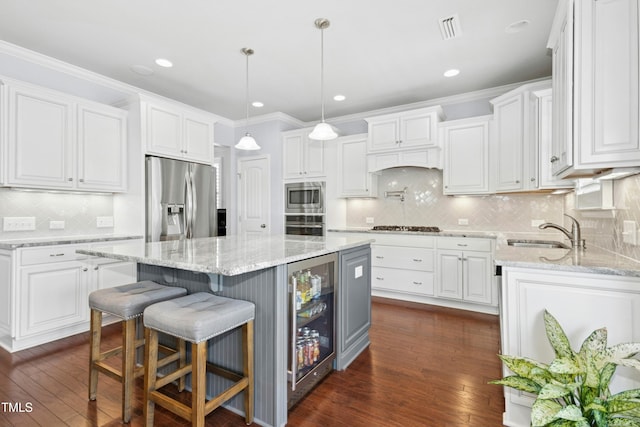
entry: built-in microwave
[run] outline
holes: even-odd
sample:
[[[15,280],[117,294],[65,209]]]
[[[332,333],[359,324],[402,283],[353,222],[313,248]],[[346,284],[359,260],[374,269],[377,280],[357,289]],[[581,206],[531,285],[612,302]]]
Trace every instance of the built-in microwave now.
[[[325,198],[325,182],[298,182],[294,183],[285,183],[285,214],[321,214],[325,212],[324,200]]]

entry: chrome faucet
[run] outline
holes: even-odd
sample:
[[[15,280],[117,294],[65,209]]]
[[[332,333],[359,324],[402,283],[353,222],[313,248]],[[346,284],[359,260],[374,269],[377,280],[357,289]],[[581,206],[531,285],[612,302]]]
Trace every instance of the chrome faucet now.
[[[571,242],[573,248],[585,249],[585,240],[581,238],[581,231],[579,222],[573,217],[567,214],[563,214],[572,220],[572,227],[570,231],[563,227],[553,223],[544,223],[538,226],[540,229],[553,228],[558,230],[565,234]]]

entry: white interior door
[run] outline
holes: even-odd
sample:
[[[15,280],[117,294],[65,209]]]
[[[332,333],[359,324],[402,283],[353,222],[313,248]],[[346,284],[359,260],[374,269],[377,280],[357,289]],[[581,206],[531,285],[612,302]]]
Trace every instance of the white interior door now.
[[[270,202],[271,198],[270,191],[270,161],[268,156],[260,156],[262,157],[242,158],[238,160],[238,184],[239,232],[242,234],[266,234],[270,233]]]

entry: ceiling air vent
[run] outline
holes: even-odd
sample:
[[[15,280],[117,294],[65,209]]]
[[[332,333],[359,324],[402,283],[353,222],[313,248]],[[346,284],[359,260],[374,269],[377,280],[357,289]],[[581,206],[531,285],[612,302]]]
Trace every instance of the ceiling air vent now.
[[[450,16],[439,19],[439,22],[441,33],[443,40],[453,39],[460,36],[461,32],[458,15],[455,14]]]

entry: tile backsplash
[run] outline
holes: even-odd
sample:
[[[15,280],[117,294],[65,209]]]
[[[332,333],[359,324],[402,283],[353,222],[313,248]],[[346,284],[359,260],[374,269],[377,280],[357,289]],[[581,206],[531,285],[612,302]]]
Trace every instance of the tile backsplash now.
[[[113,234],[113,227],[98,228],[96,224],[97,216],[113,216],[113,196],[109,194],[102,195],[81,193],[77,194],[68,193],[33,191],[17,190],[6,188],[0,188],[0,239],[20,239],[34,237],[89,235]],[[2,219],[6,217],[35,217],[35,231],[2,231]],[[50,229],[50,221],[64,221],[64,229]]]
[[[640,174],[614,182],[614,202],[616,209],[608,210],[579,211],[575,209],[574,192],[558,195],[536,193],[520,194],[515,193],[480,196],[457,197],[442,195],[442,174],[441,170],[407,167],[383,170],[378,177],[378,199],[348,199],[347,204],[347,227],[369,228],[373,225],[416,225],[437,226],[444,230],[494,232],[499,235],[503,233],[518,233],[524,238],[547,238],[551,240],[565,240],[564,235],[555,230],[540,230],[531,224],[535,219],[555,223],[570,229],[571,222],[562,215],[566,212],[580,220],[583,235],[588,245],[596,245],[640,261],[640,246],[633,246],[622,242],[623,221],[632,220],[640,224]],[[395,196],[385,197],[385,191],[398,191],[406,188],[404,202]],[[469,225],[460,225],[459,220],[467,220]],[[368,217],[374,220],[373,224],[365,222]]]

